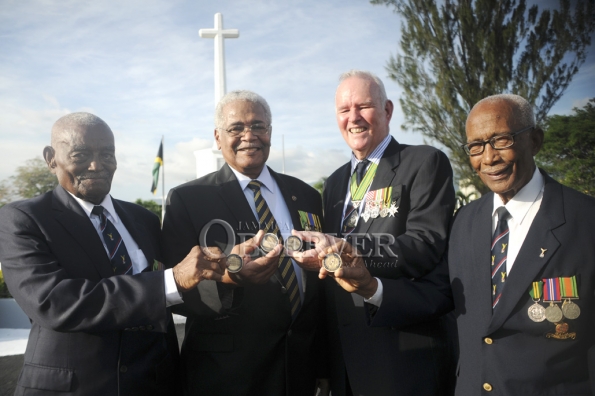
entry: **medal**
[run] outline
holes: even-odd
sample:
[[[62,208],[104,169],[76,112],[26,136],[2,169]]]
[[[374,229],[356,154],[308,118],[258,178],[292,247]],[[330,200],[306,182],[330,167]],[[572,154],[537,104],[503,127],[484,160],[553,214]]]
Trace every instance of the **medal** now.
[[[232,273],[236,273],[240,271],[242,269],[243,265],[243,261],[242,257],[236,254],[230,254],[229,256],[228,254],[226,261],[227,271]]]
[[[561,277],[560,280],[561,297],[565,300],[562,306],[562,310],[564,317],[572,320],[578,318],[580,315],[580,307],[576,304],[571,301],[573,299],[578,299],[578,293],[576,279],[576,275],[571,277]]]
[[[385,218],[388,214],[388,209],[387,207],[383,207],[380,211],[380,217]]]
[[[551,278],[547,279],[543,279],[543,302],[549,302],[550,306],[545,309],[545,316],[547,320],[553,323],[558,322],[562,320],[563,316],[561,309],[554,302],[561,302],[560,291],[560,285],[559,278]]]
[[[393,202],[388,209],[389,216],[390,216],[394,217],[395,213],[398,213],[398,207],[396,205],[396,201],[393,201]]]
[[[356,225],[359,218],[359,216],[357,210],[353,210],[353,212],[351,213],[346,221],[346,227],[350,228],[354,228]]]
[[[261,242],[260,248],[266,253],[267,253],[273,250],[279,242],[278,236],[272,233],[268,233],[266,234],[265,234]]]
[[[366,211],[362,214],[362,218],[363,218],[366,223],[370,217],[370,214]]]
[[[550,306],[545,309],[545,318],[549,321],[553,323],[555,323],[561,321],[563,317],[563,314],[559,306],[550,301]]]
[[[533,282],[532,287],[529,292],[534,303],[528,309],[528,315],[531,320],[535,322],[540,322],[544,321],[546,317],[545,314],[545,308],[541,305],[537,303],[540,301],[541,295],[541,291],[543,282],[537,281],[538,282]]]
[[[378,217],[380,213],[380,210],[378,204],[379,203],[373,202],[370,209],[370,215],[372,218],[376,218]]]
[[[341,268],[342,264],[342,260],[339,254],[335,253],[331,253],[327,255],[323,259],[322,263],[324,268],[329,272],[334,272],[340,268]]]
[[[285,241],[285,246],[286,250],[298,251],[301,250],[303,244],[302,240],[298,237],[293,235],[288,237]]]
[[[548,338],[552,338],[560,340],[573,339],[577,338],[576,337],[576,333],[574,332],[570,333],[568,332],[569,328],[569,324],[562,322],[556,324],[555,333],[547,333],[546,336]]]

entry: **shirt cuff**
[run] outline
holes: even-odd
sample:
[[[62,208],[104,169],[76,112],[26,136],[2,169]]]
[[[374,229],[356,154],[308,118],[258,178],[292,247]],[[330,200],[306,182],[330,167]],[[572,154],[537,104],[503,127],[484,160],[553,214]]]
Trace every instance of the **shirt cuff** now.
[[[164,271],[164,279],[166,302],[166,307],[170,307],[170,306],[178,304],[183,303],[182,297],[177,288],[173,274],[173,269],[169,268]]]
[[[375,277],[378,283],[378,286],[376,291],[373,296],[368,299],[364,298],[364,302],[380,307],[383,299],[383,287],[382,283],[379,278]]]

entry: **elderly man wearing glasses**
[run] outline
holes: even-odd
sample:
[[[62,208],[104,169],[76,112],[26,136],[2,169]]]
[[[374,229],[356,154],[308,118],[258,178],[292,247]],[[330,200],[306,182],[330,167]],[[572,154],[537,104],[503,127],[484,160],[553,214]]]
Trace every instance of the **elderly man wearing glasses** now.
[[[475,171],[492,192],[462,208],[456,216],[452,226],[448,252],[448,261],[459,334],[460,354],[456,394],[464,395],[494,394],[501,395],[549,395],[558,394],[595,395],[595,242],[593,228],[595,221],[595,200],[560,184],[536,167],[534,157],[542,146],[544,133],[535,123],[532,106],[518,95],[495,95],[483,99],[472,108],[466,123],[467,143],[463,146]]]
[[[172,189],[168,198],[163,228],[166,263],[177,263],[177,257],[184,255],[196,244],[221,249],[228,266],[221,282],[207,282],[183,295],[184,302],[181,313],[187,315],[186,333],[181,353],[185,395],[315,395],[316,349],[313,345],[318,324],[319,284],[316,273],[303,271],[283,252],[282,245],[293,230],[321,230],[322,207],[320,194],[309,185],[295,178],[275,172],[266,165],[271,144],[271,111],[265,99],[251,91],[233,91],[223,97],[216,108],[214,133],[218,148],[222,151],[226,164],[218,171]],[[249,248],[244,252],[232,247],[241,243]],[[255,253],[261,250],[265,252],[259,257]]]

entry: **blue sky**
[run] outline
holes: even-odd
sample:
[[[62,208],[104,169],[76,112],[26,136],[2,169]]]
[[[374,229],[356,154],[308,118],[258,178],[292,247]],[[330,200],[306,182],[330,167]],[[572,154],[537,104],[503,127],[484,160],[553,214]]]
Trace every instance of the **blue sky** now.
[[[161,136],[165,134],[166,190],[195,177],[194,150],[211,147],[213,142],[213,39],[200,39],[198,29],[212,27],[215,12],[223,13],[225,28],[239,28],[241,38],[226,40],[227,89],[251,89],[266,98],[273,113],[273,144],[268,164],[281,171],[281,135],[285,136],[285,171],[310,183],[328,174],[349,159],[349,151],[339,133],[334,118],[334,94],[339,73],[354,68],[370,70],[384,79],[388,95],[396,104],[390,132],[402,143],[422,144],[422,136],[401,130],[402,113],[397,101],[401,94],[400,88],[386,77],[385,65],[389,57],[398,51],[399,19],[388,7],[370,5],[367,1],[341,0],[270,1],[142,0],[117,1],[47,0],[0,0],[0,136],[3,156],[0,166],[0,180],[6,179],[26,160],[40,155],[49,138],[53,122],[68,112],[88,111],[104,119],[115,133],[118,167],[112,188],[112,196],[127,200],[150,199],[151,171]],[[595,53],[593,44],[587,61],[551,114],[568,114],[573,106],[581,106],[594,95]]]

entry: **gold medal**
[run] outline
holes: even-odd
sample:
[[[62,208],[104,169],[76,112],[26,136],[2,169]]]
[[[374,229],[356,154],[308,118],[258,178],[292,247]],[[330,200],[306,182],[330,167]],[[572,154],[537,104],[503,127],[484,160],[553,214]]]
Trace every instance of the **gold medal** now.
[[[265,234],[261,242],[260,246],[262,250],[266,253],[267,253],[273,250],[279,242],[278,236],[272,233],[268,233],[266,234]]]
[[[329,272],[334,272],[340,268],[341,268],[342,264],[342,260],[339,254],[335,253],[331,253],[327,255],[323,259],[322,263],[324,268]]]
[[[233,254],[227,255],[226,264],[228,272],[235,273],[239,272],[242,269],[243,265],[243,259],[239,255]]]
[[[287,250],[298,251],[302,248],[303,243],[301,239],[298,237],[293,235],[288,237],[285,241],[285,247]]]
[[[549,321],[553,323],[556,323],[561,321],[563,317],[563,315],[561,309],[557,305],[552,302],[550,302],[550,306],[545,309],[545,318]]]
[[[565,318],[573,320],[576,319],[580,316],[580,307],[576,304],[571,301],[572,300],[566,299],[568,300],[565,300],[562,306],[562,312]]]

